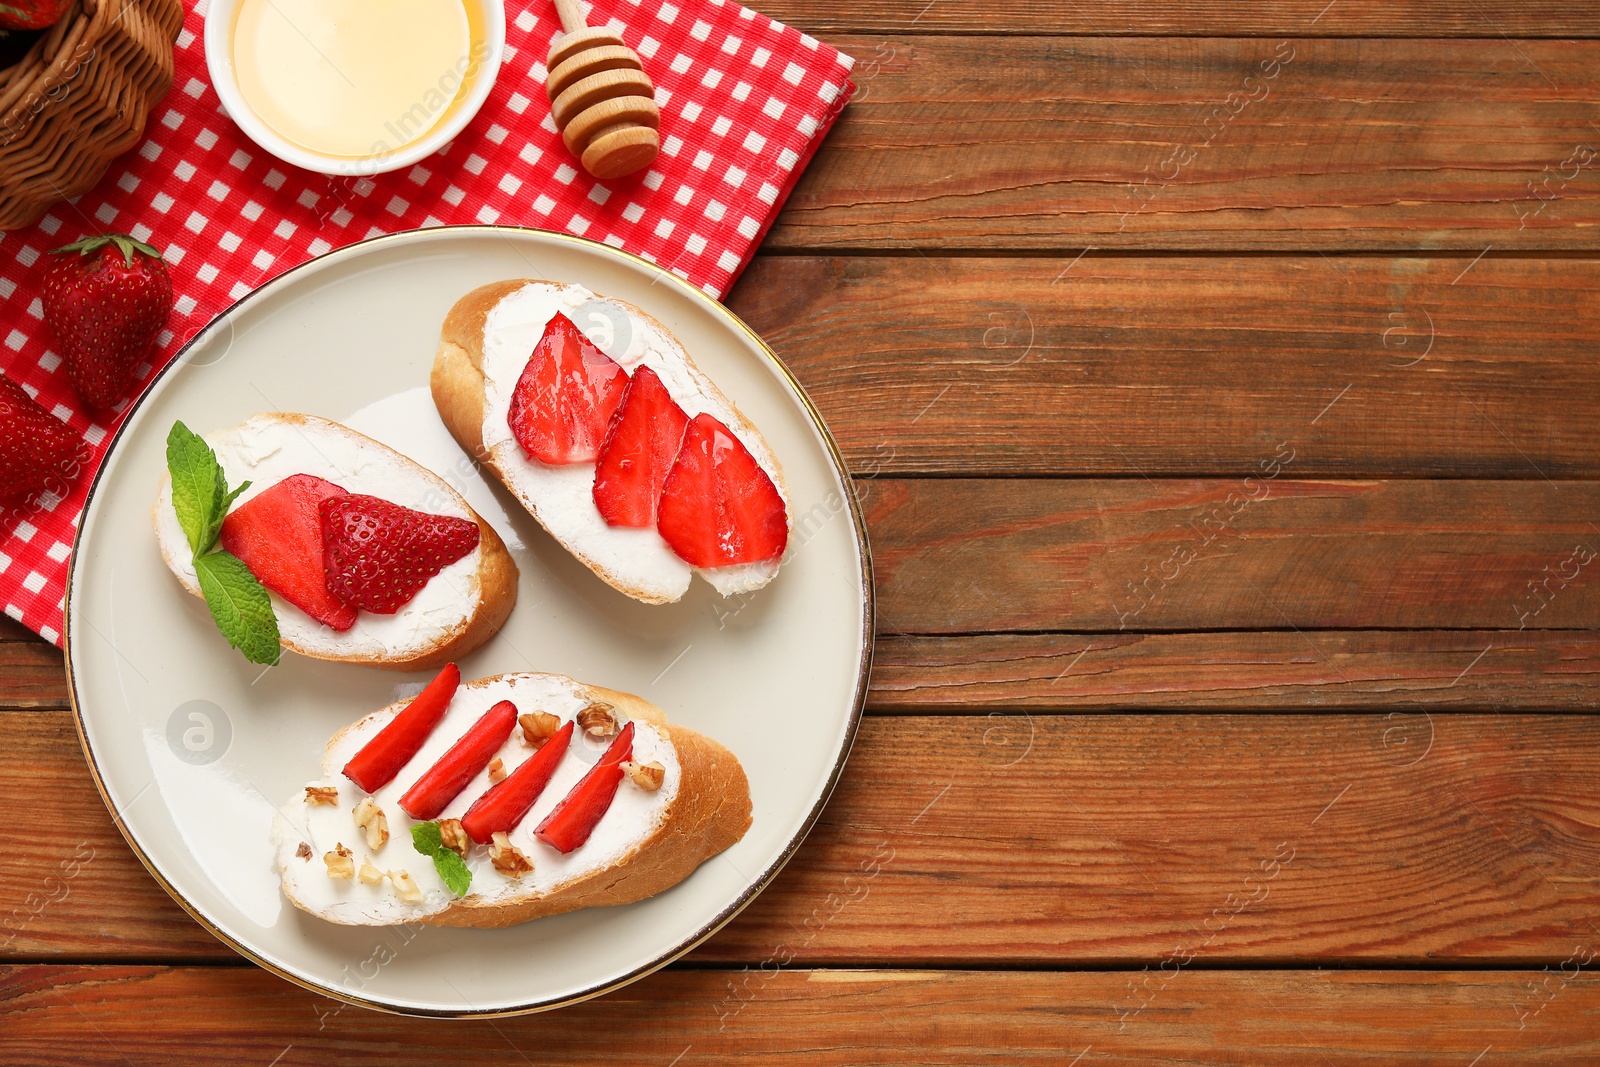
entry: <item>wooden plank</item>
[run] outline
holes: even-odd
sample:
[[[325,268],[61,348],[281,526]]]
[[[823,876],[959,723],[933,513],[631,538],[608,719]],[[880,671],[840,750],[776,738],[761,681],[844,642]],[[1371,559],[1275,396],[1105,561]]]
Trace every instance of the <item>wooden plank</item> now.
[[[848,5],[822,4],[812,0],[768,0],[761,9],[778,20],[821,36],[870,33],[973,33],[1103,35],[1418,37],[1587,37],[1600,36],[1600,20],[1592,6],[1579,0],[1476,0],[1466,5],[1447,0],[1338,0],[1279,0],[1241,5],[1224,0],[1109,0],[1089,6],[1066,0],[1022,0],[1002,5],[987,5],[974,0],[866,0]],[[873,53],[857,49],[855,54],[869,70]]]
[[[231,958],[233,954],[182,911],[141,865],[115,827],[89,775],[69,713],[48,711],[0,715],[0,795],[5,809],[48,831],[39,833],[40,846],[0,855],[0,957],[19,955],[116,959],[184,957]]]
[[[0,626],[0,710],[63,708],[68,706],[62,652],[15,621],[5,618]]]
[[[1592,716],[1442,715],[1400,711],[1374,715],[1054,715],[886,717],[867,720],[843,781],[809,841],[770,889],[693,958],[754,965],[780,952],[806,964],[1136,965],[1191,950],[1213,967],[1237,963],[1558,963],[1577,941],[1600,939],[1591,922],[1600,904],[1600,788],[1592,769],[1600,722]],[[64,713],[0,715],[0,807],[50,829],[22,849],[0,851],[0,954],[37,960],[229,959],[230,953],[185,917],[123,847],[90,784]]]
[[[1082,258],[760,257],[735,291],[732,305],[798,373],[859,474],[1206,476],[1255,473],[1280,441],[1293,440],[1302,477],[1600,477],[1600,451],[1587,407],[1600,393],[1600,363],[1593,358],[1593,338],[1600,334],[1600,259],[1553,258],[1242,256],[1172,257],[1091,253]]]
[[[67,706],[62,653],[35,636],[30,640],[0,642],[0,705],[7,709],[59,708]]]
[[[702,959],[747,962],[790,947],[801,960],[1109,965],[1191,951],[1217,966],[1244,960],[1263,962],[1530,960],[1600,936],[1591,925],[1600,890],[1592,865],[1600,853],[1600,788],[1589,769],[1600,729],[1594,717],[1433,716],[1418,712],[1354,716],[1101,715],[869,719],[849,772],[808,846],[776,885],[699,954]]]
[[[1600,514],[1600,482],[1314,481],[1262,477],[1233,480],[1114,480],[878,479],[862,484],[877,577],[879,634],[964,634],[1023,631],[1078,633],[1298,629],[1588,629],[1600,618],[1600,583],[1593,581],[1600,534],[1589,517]],[[39,662],[38,702],[57,700],[49,653],[18,653]],[[1279,471],[1292,471],[1300,452],[1293,446],[1268,455]],[[807,511],[796,520],[803,531],[830,519]],[[1316,637],[1304,638],[1307,652],[1323,658]]]
[[[867,507],[878,593],[879,632],[936,634],[1018,631],[1108,632],[1221,629],[1590,628],[1600,616],[1600,583],[1594,580],[1600,536],[1590,517],[1600,515],[1600,483],[1437,481],[1344,482],[1273,479],[1172,481],[879,479],[870,484]],[[1277,455],[1291,473],[1300,454],[1295,434]],[[1315,637],[1306,637],[1306,652],[1320,656]]]
[[[37,636],[19,622],[7,616],[0,615],[0,642],[37,640]]]
[[[1120,973],[1006,973],[935,971],[666,971],[592,1002],[552,1013],[445,1025],[345,1007],[253,968],[73,967],[0,968],[0,1059],[50,1067],[123,1061],[288,1067],[436,1062],[463,1057],[484,1065],[704,1065],[752,1063],[974,1065],[1159,1064],[1354,1064],[1589,1063],[1600,1054],[1600,988],[1590,972],[1377,972],[1189,971],[1167,976]],[[1135,983],[1148,986],[1145,1008],[1133,1013]]]
[[[1068,634],[885,638],[876,643],[869,709],[880,714],[929,714],[1150,708],[1240,710],[1310,709],[1337,710],[1467,710],[1576,711],[1600,709],[1600,631],[1335,631],[1316,634],[1314,650],[1295,632],[1095,635]]]
[[[983,713],[995,710],[1123,710],[1151,708],[1242,710],[1324,709],[1354,711],[1425,706],[1432,710],[1584,711],[1600,703],[1600,631],[1332,631],[1316,634],[1314,651],[1294,632],[1051,634],[885,637],[877,642],[867,708],[869,714]],[[66,697],[59,652],[33,638],[40,681],[13,670],[0,671],[0,712],[65,707]]]
[[[1082,37],[935,37],[844,37],[834,42],[865,61],[856,77],[862,89],[825,142],[766,241],[768,249],[1040,249],[1072,256],[1081,248],[1329,251],[1363,249],[1570,249],[1593,250],[1600,213],[1600,41],[1261,39]]]

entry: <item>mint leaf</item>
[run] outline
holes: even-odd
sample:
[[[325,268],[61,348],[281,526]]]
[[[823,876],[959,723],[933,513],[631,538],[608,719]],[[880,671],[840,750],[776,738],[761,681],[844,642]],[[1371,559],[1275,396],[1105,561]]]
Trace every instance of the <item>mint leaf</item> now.
[[[470,870],[460,856],[448,849],[441,849],[433,854],[433,858],[436,869],[445,883],[457,897],[464,897],[470,888],[472,877]]]
[[[224,550],[196,557],[195,568],[201,589],[214,620],[229,644],[238,649],[252,662],[267,665],[277,665],[280,653],[280,636],[270,600],[265,589],[242,561]]]
[[[209,445],[178,420],[171,428],[167,441],[167,462],[172,484],[172,497],[174,509],[195,557],[203,555],[214,545],[226,507],[223,502],[227,495],[225,475]]]
[[[248,479],[232,490],[233,491],[227,493],[222,502],[220,510],[221,516],[224,518],[235,500],[254,483]]]
[[[414,824],[411,829],[413,844],[416,851],[426,856],[431,856],[443,847],[441,829],[437,821]]]
[[[464,860],[455,852],[443,846],[440,824],[436,820],[413,825],[411,829],[414,848],[420,853],[432,859],[437,871],[448,888],[459,897],[464,897],[470,888],[472,875]]]
[[[240,650],[250,662],[276,666],[280,655],[280,633],[267,591],[243,562],[225,551],[214,551],[225,515],[233,502],[251,483],[247,481],[229,492],[225,473],[210,446],[180,421],[174,423],[167,438],[167,462],[171,479],[173,508],[190,545],[199,586],[218,628],[232,646]]]

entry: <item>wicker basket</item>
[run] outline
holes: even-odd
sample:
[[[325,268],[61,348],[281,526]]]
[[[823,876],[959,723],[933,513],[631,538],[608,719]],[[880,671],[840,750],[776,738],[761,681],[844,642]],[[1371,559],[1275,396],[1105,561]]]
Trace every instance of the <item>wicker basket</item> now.
[[[41,37],[18,63],[0,73],[0,230],[14,229],[34,223],[54,203],[83,193],[98,183],[111,161],[141,140],[151,106],[168,90],[174,75],[173,43],[183,24],[182,0],[79,0],[71,12]]]

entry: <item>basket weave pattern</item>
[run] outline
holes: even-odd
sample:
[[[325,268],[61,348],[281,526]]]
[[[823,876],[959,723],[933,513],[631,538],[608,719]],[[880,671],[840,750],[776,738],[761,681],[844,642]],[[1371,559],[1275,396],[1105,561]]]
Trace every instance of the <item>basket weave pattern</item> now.
[[[53,203],[85,193],[101,179],[111,161],[134,146],[142,137],[150,109],[170,87],[174,72],[173,43],[183,23],[182,0],[82,0],[40,39],[18,63],[0,73],[0,231],[33,224]]]

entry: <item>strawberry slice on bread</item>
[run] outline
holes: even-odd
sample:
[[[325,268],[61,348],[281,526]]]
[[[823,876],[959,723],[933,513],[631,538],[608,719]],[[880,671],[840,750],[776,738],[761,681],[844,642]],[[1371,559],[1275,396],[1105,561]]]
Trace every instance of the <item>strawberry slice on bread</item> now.
[[[715,740],[679,723],[638,696],[543,673],[516,673],[462,682],[399,773],[370,790],[340,772],[413,708],[403,700],[360,718],[336,733],[322,751],[320,782],[294,790],[274,822],[275,865],[287,900],[313,916],[338,924],[376,926],[410,923],[496,928],[587,907],[621,905],[653,896],[692,876],[699,865],[742,840],[753,819],[749,781],[735,754]],[[561,724],[534,749],[526,730],[507,730],[518,712]],[[388,837],[363,834],[351,817],[358,808],[383,815]],[[602,711],[607,734],[591,734]],[[496,783],[495,762],[510,775]]]
[[[664,539],[681,558],[698,568],[715,568],[780,559],[787,545],[788,528],[785,504],[772,480],[735,434],[712,415],[700,414],[689,423],[680,452],[665,481],[659,507],[658,527]]]
[[[496,633],[516,601],[517,569],[501,539],[450,484],[392,448],[339,424],[307,414],[259,413],[236,427],[195,437],[227,486],[244,489],[216,518],[218,547],[236,557],[271,595],[270,607],[280,647],[314,658],[404,670],[436,668],[468,654]],[[203,597],[192,537],[175,506],[173,470],[179,470],[186,495],[195,483],[188,467],[172,468],[169,448],[169,473],[162,479],[151,514],[162,557],[185,591]],[[335,528],[331,537],[324,509],[334,511]],[[330,584],[329,551],[339,566]]]
[[[461,447],[481,461],[563,547],[612,587],[647,604],[681,600],[697,573],[724,597],[752,592],[772,581],[780,566],[790,521],[788,491],[777,456],[757,427],[695,362],[667,325],[626,301],[597,295],[576,284],[520,279],[484,285],[459,299],[445,318],[431,376],[431,391],[442,420]],[[620,380],[604,363],[598,385],[580,360],[562,388],[583,397],[608,398],[619,384],[614,414],[593,455],[571,446],[546,452],[568,460],[555,466],[533,448],[528,425],[551,426],[576,443],[570,406],[535,410],[556,394],[553,386],[541,395],[530,383],[548,380],[550,355],[574,343],[575,323],[583,325],[588,342],[622,371]],[[736,455],[685,465],[677,491],[667,491],[669,477],[690,435],[710,440],[713,425],[724,441],[737,445]],[[608,400],[585,404],[587,432],[592,432]],[[698,432],[688,423],[705,415]]]
[[[323,501],[348,496],[341,486],[310,474],[295,474],[274,484],[229,512],[222,522],[220,540],[224,549],[240,559],[264,585],[321,623],[342,632],[356,624],[357,606],[329,591],[323,564],[324,539],[319,507]]]
[[[689,420],[655,372],[643,364],[633,373],[599,456],[593,488],[594,502],[608,525],[649,528],[656,525],[658,504],[664,483],[678,455]]]
[[[443,569],[479,547],[479,524],[466,519],[414,510],[369,494],[343,494],[323,499],[319,504],[322,550],[321,559],[327,591],[340,600],[378,614],[394,614],[413,599]]]
[[[546,464],[559,465],[595,460],[628,383],[628,373],[584,336],[565,314],[558,314],[552,318],[519,378],[512,399],[509,421],[516,438],[528,455]]]

